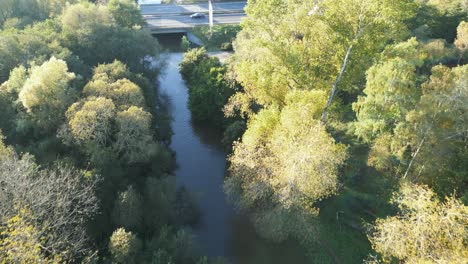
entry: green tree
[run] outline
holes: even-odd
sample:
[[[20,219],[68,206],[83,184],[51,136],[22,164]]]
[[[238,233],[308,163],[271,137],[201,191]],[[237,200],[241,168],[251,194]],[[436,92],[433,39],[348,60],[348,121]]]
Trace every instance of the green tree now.
[[[457,29],[457,37],[454,43],[458,50],[459,50],[460,56],[459,62],[467,56],[468,50],[468,22],[462,21],[464,22],[461,22]]]
[[[190,43],[185,35],[183,37],[182,35],[181,42],[181,50],[185,52],[186,51],[188,51],[190,47]]]
[[[411,152],[411,157],[406,157],[404,177],[427,184],[440,194],[447,195],[453,192],[463,195],[465,191],[462,186],[466,186],[468,178],[465,172],[468,170],[467,163],[462,161],[468,158],[466,148],[468,121],[466,117],[468,96],[468,77],[466,73],[468,69],[468,65],[461,66],[450,69],[441,65],[433,67],[430,79],[422,85],[422,94],[419,102],[413,111],[409,112],[406,117],[406,122],[402,123],[395,131],[396,141],[403,149]]]
[[[230,88],[225,78],[226,69],[217,58],[208,56],[205,49],[192,49],[185,53],[183,58],[179,65],[180,71],[189,88],[189,106],[193,120],[201,122],[208,122],[222,126],[225,121],[223,111],[224,106],[232,94],[234,90]]]
[[[243,22],[243,27],[234,44],[235,52],[233,66],[236,78],[245,90],[244,96],[259,104],[284,106],[286,93],[293,90],[310,90],[314,89],[330,91],[328,109],[339,86],[343,92],[356,93],[358,83],[362,81],[365,71],[386,41],[393,38],[398,39],[405,31],[404,21],[413,14],[413,4],[409,1],[378,1],[345,0],[335,1],[294,1],[250,1],[246,9],[248,16]]]
[[[0,3],[0,26],[6,21],[10,18],[18,18],[22,20],[24,24],[29,24],[36,20],[43,20],[48,18],[50,10],[49,1],[47,0],[5,0]],[[51,1],[50,0],[51,4],[55,1]]]
[[[72,100],[74,95],[74,91],[70,83],[76,76],[72,73],[68,72],[68,68],[66,62],[52,57],[51,59],[40,66],[33,67],[29,76],[24,85],[19,93],[19,99],[23,105],[34,118],[39,127],[50,130],[57,126],[62,120],[63,114]]]
[[[364,91],[365,96],[360,97],[353,107],[357,115],[357,121],[355,125],[355,134],[366,142],[372,144],[369,160],[370,164],[392,175],[397,175],[427,184],[440,194],[448,194],[464,185],[466,181],[464,173],[467,167],[457,161],[466,159],[466,151],[463,147],[466,140],[465,111],[468,92],[466,86],[466,66],[455,67],[451,70],[444,66],[436,66],[432,68],[430,79],[426,81],[425,68],[430,68],[432,64],[438,63],[450,51],[445,49],[440,52],[436,52],[427,44],[419,44],[414,38],[410,40],[387,48],[383,53],[381,61],[368,70],[366,87]]]
[[[126,191],[120,192],[117,200],[116,200],[112,214],[116,226],[121,226],[127,229],[137,231],[141,230],[142,226],[143,204],[142,197],[134,187],[129,186]]]
[[[143,73],[152,78],[156,76],[159,72],[159,67],[155,67],[159,54],[159,46],[157,42],[146,29],[138,28],[128,28],[120,26],[115,22],[108,8],[102,5],[86,4],[78,4],[67,7],[60,18],[63,30],[63,45],[81,58],[88,66],[95,66],[102,63],[110,63],[116,60],[123,61],[132,71]]]
[[[80,144],[88,145],[90,147],[95,144],[102,147],[106,146],[111,140],[110,138],[112,134],[112,124],[115,118],[116,114],[115,106],[112,100],[100,97],[98,98],[91,97],[87,101],[75,103],[68,109],[66,114],[71,136],[73,140]]]
[[[99,79],[95,78],[87,84],[84,89],[83,92],[86,96],[103,97],[114,100],[113,101],[120,110],[127,109],[131,106],[145,107],[145,99],[141,89],[134,83],[127,79],[120,79],[114,82],[110,83],[107,78],[103,78]]]
[[[242,138],[242,142],[234,145],[234,152],[230,159],[230,175],[225,184],[225,189],[228,195],[236,202],[236,196],[240,195],[239,203],[241,207],[255,212],[256,221],[260,227],[260,231],[267,230],[267,235],[280,240],[285,239],[290,236],[306,236],[311,234],[305,231],[311,229],[304,215],[314,215],[318,213],[315,203],[333,194],[337,189],[338,168],[343,164],[346,154],[344,146],[336,143],[321,124],[319,119],[324,106],[325,93],[321,91],[297,91],[288,95],[286,99],[287,104],[282,111],[272,108],[262,110],[249,121],[247,130]],[[283,224],[282,230],[274,229]]]
[[[376,220],[373,230],[368,236],[374,250],[382,256],[383,263],[391,263],[395,260],[407,263],[460,263],[468,258],[468,252],[466,248],[466,232],[468,207],[458,200],[452,197],[447,197],[444,201],[440,201],[431,190],[424,186],[404,184],[399,192],[394,194],[393,201],[398,207],[399,215]]]
[[[143,190],[144,198],[144,223],[146,232],[153,231],[160,228],[162,226],[169,223],[173,213],[173,207],[176,189],[174,176],[168,176],[161,179],[157,179],[153,177],[148,177],[145,181],[144,192]]]
[[[407,23],[418,38],[419,39],[424,39],[431,38],[435,39],[442,38],[451,43],[452,43],[456,36],[457,26],[463,21],[467,19],[468,6],[464,0],[426,0],[422,1],[415,1],[418,7],[416,16]]]
[[[108,7],[110,12],[116,21],[120,26],[130,28],[134,26],[142,26],[144,23],[144,21],[137,4],[134,0],[110,0],[108,3]]]
[[[99,64],[94,70],[94,74],[90,83],[94,81],[100,80],[106,83],[112,84],[120,80],[121,80],[122,84],[128,84],[132,87],[131,83],[135,84],[139,87],[141,91],[138,91],[133,87],[122,89],[123,90],[127,90],[126,94],[136,100],[135,103],[142,107],[144,106],[139,104],[139,97],[141,92],[148,109],[155,109],[156,93],[153,85],[148,78],[145,77],[141,74],[136,74],[130,71],[128,67],[123,63],[115,59],[112,63],[103,64]],[[121,85],[115,85],[114,88],[119,89]],[[123,79],[128,79],[130,82],[122,80]],[[129,91],[133,91],[132,93]]]
[[[114,146],[117,151],[122,154],[130,163],[139,162],[148,162],[156,153],[158,146],[153,140],[151,129],[151,114],[136,106],[132,106],[127,110],[117,113],[116,121],[118,130],[116,136],[116,140]]]
[[[357,102],[353,103],[353,108],[357,114],[358,121],[355,125],[355,133],[366,142],[370,142],[382,133],[387,132],[392,133],[398,123],[404,121],[407,113],[412,110],[419,98],[420,90],[417,86],[418,78],[416,70],[423,65],[424,60],[424,56],[418,49],[419,44],[414,37],[408,41],[387,48],[382,56],[381,62],[371,67],[367,72],[367,80],[366,85],[363,91],[364,95],[359,97]]]
[[[186,82],[191,82],[193,77],[193,73],[198,65],[200,65],[202,61],[207,60],[209,57],[207,53],[205,48],[201,47],[203,48],[193,49],[189,50],[188,52],[184,53],[182,60],[179,64],[179,70],[184,80],[188,81]]]

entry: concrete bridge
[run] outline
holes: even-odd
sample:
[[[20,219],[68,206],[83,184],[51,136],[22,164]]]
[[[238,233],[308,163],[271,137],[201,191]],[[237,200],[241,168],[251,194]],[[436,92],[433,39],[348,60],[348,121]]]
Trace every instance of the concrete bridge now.
[[[208,3],[204,4],[178,5],[140,5],[140,9],[149,29],[150,29],[153,34],[176,33],[184,33],[196,26],[205,25],[209,25],[208,14]],[[222,3],[213,3],[213,24],[239,24],[242,18],[245,17],[245,13],[244,8],[247,2],[224,2]],[[205,14],[205,18],[189,18],[192,13],[201,13]]]

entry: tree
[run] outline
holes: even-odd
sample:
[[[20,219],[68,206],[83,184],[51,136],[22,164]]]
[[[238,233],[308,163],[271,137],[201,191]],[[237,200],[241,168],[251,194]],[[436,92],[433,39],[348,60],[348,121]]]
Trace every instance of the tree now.
[[[77,55],[89,66],[95,66],[102,63],[110,63],[116,60],[123,61],[132,71],[143,73],[152,78],[156,76],[159,72],[159,68],[157,63],[159,54],[159,46],[157,42],[147,30],[139,28],[128,28],[120,26],[115,22],[108,8],[102,5],[86,4],[78,4],[67,7],[64,11],[60,19],[62,23],[63,33],[63,45]]]
[[[0,85],[0,111],[2,114],[0,117],[0,129],[2,129],[8,134],[12,132],[15,119],[16,119],[16,113],[8,94],[4,91]]]
[[[142,249],[142,241],[135,235],[131,232],[127,232],[124,228],[119,228],[115,230],[110,238],[109,247],[113,263],[125,264],[126,263],[138,263],[137,259]]]
[[[173,206],[175,199],[176,188],[175,183],[175,176],[167,176],[160,179],[153,177],[149,177],[145,180],[144,191],[144,209],[145,213],[144,216],[145,232],[148,233],[155,231],[164,225],[168,224],[173,214]]]
[[[129,186],[126,191],[120,192],[117,200],[115,203],[113,211],[113,218],[115,222],[116,226],[121,226],[127,229],[134,230],[134,231],[141,230],[143,221],[142,217],[143,211],[142,197],[133,186]]]
[[[157,150],[158,146],[153,140],[151,129],[151,114],[136,106],[132,106],[126,110],[118,113],[116,119],[118,130],[114,147],[118,152],[123,154],[126,159],[131,163],[138,162],[145,162],[150,160],[150,158],[154,156]]]
[[[188,81],[186,82],[191,82],[193,77],[193,73],[198,65],[200,65],[202,61],[203,61],[210,58],[209,57],[204,47],[196,49],[192,49],[184,53],[182,60],[179,64],[179,70],[184,80]]]
[[[32,156],[25,154],[21,158],[11,149],[2,150],[0,145],[0,180],[2,188],[0,195],[0,221],[3,225],[17,216],[18,210],[25,209],[29,213],[19,215],[16,223],[19,232],[26,232],[35,237],[37,243],[41,243],[41,252],[54,255],[60,255],[67,259],[79,258],[89,254],[89,241],[85,231],[87,222],[96,214],[98,208],[97,199],[94,192],[98,177],[85,178],[84,173],[75,169],[69,165],[59,163],[49,169],[40,170],[33,160]],[[8,235],[15,235],[15,232]],[[21,231],[23,227],[27,229]],[[31,244],[23,244],[26,246]]]
[[[246,9],[248,16],[243,22],[243,30],[239,33],[234,45],[236,51],[233,61],[233,69],[237,80],[245,90],[245,94],[250,100],[261,105],[277,105],[283,108],[287,92],[297,90],[321,90],[330,91],[328,109],[339,86],[344,94],[348,93],[355,94],[358,90],[357,85],[363,80],[365,70],[372,62],[372,58],[376,56],[385,42],[392,38],[398,39],[405,31],[404,21],[413,14],[413,4],[409,1],[399,1],[397,5],[392,1],[345,0],[335,1],[294,1],[250,1]]]
[[[66,114],[72,138],[79,144],[90,145],[96,144],[99,146],[106,146],[110,141],[112,130],[112,124],[115,118],[116,114],[115,106],[112,100],[100,97],[96,98],[91,96],[87,101],[75,103],[67,110]]]
[[[19,263],[23,264],[30,263],[60,263],[61,259],[59,253],[54,253],[57,255],[47,257],[43,250],[44,246],[43,245],[46,239],[41,233],[45,233],[45,230],[38,230],[34,225],[29,222],[31,218],[31,212],[25,209],[20,209],[18,214],[7,220],[4,226],[0,227],[0,256],[5,263]]]
[[[374,250],[382,256],[382,260],[386,263],[393,263],[392,259],[406,263],[462,263],[468,256],[466,248],[466,232],[468,207],[458,200],[452,197],[447,197],[444,201],[440,201],[430,189],[424,186],[409,184],[404,184],[398,193],[395,193],[392,201],[397,205],[400,212],[397,216],[388,217],[384,219],[378,219],[368,237],[372,244]]]
[[[207,54],[205,48],[193,49],[185,53],[183,58],[179,65],[180,71],[189,88],[189,106],[192,115],[192,119],[199,122],[207,122],[221,126],[225,123],[223,111],[224,106],[232,94],[234,90],[230,88],[225,79],[226,68],[220,62],[216,57],[211,57]]]
[[[182,35],[181,42],[181,50],[185,52],[186,51],[188,51],[190,47],[190,43],[185,35],[183,37]]]
[[[42,128],[50,130],[58,126],[62,119],[63,114],[73,98],[73,89],[70,83],[76,76],[72,73],[68,72],[68,68],[66,62],[52,57],[51,59],[40,66],[32,68],[30,75],[19,93],[19,99],[22,104],[33,117],[38,125]]]
[[[23,20],[28,24],[32,23],[35,20],[43,20],[48,18],[50,8],[49,4],[47,0],[5,0],[0,3],[0,27],[6,21],[11,18],[19,18]]]
[[[382,133],[388,132],[392,133],[398,123],[404,121],[407,113],[412,110],[419,98],[420,91],[417,85],[418,78],[416,70],[423,65],[424,57],[418,48],[418,44],[417,39],[413,38],[405,42],[387,48],[384,53],[380,62],[371,67],[367,72],[367,80],[366,85],[363,91],[364,95],[359,97],[357,101],[353,104],[353,108],[357,115],[357,121],[355,125],[355,133],[366,142],[370,142]]]
[[[425,0],[423,1],[414,1],[418,6],[416,15],[406,23],[410,26],[409,27],[418,38],[419,40],[434,39],[443,39],[452,44],[456,36],[457,27],[462,21],[466,21],[467,17],[468,6],[464,0]]]
[[[319,120],[324,104],[325,93],[321,91],[296,91],[288,95],[286,99],[286,105],[281,112],[274,108],[263,109],[249,121],[247,130],[242,138],[242,142],[234,145],[233,155],[229,158],[230,164],[229,169],[230,175],[225,184],[226,194],[236,202],[236,196],[240,195],[239,205],[243,208],[255,212],[255,216],[258,223],[262,223],[260,229],[268,225],[263,222],[275,221],[276,224],[268,224],[274,231],[280,222],[285,225],[281,232],[269,232],[268,235],[280,240],[285,239],[290,236],[301,236],[301,228],[308,231],[307,215],[316,215],[318,211],[314,204],[334,193],[337,189],[338,168],[342,165],[346,157],[346,152],[343,145],[335,143],[334,139],[328,134]]]
[[[114,89],[120,89],[120,86],[127,84],[133,87],[132,83],[139,87],[139,91],[134,87],[122,89],[128,97],[134,98],[134,104],[143,107],[143,104],[140,103],[141,99],[139,97],[143,96],[144,102],[148,109],[155,109],[156,96],[156,92],[153,85],[150,80],[145,77],[141,74],[136,74],[130,71],[128,67],[123,63],[115,59],[112,63],[104,64],[100,64],[94,69],[94,73],[90,84],[95,81],[102,81],[109,84],[112,84],[120,80],[122,85],[114,84]],[[118,99],[118,96],[114,96]]]
[[[465,191],[463,186],[466,186],[468,179],[465,173],[468,169],[465,161],[468,157],[465,145],[468,139],[467,133],[468,129],[466,112],[468,111],[466,102],[468,101],[468,77],[466,73],[468,69],[468,65],[451,68],[439,65],[432,68],[432,74],[429,80],[422,85],[422,95],[414,110],[408,113],[405,120],[395,131],[395,140],[402,150],[410,151],[412,157],[400,157],[405,160],[406,169],[403,177],[426,184],[442,195],[450,195],[453,191],[463,196]]]
[[[459,50],[460,56],[459,63],[461,59],[462,60],[468,51],[468,22],[462,21],[464,22],[461,22],[457,29],[457,37],[454,43],[458,50]]]
[[[99,79],[95,78],[86,85],[83,91],[86,96],[103,97],[114,100],[113,101],[119,109],[127,109],[131,106],[145,107],[145,99],[141,89],[134,83],[127,79],[120,79],[114,82],[108,82],[111,81],[104,77]]]
[[[0,66],[0,82],[6,81],[11,70],[21,65],[27,68],[37,65],[41,65],[52,57],[66,61],[70,71],[84,76],[88,70],[84,65],[82,60],[74,54],[68,49],[63,46],[61,32],[61,25],[59,20],[55,19],[50,19],[45,21],[36,23],[21,30],[17,29],[4,30],[0,32],[0,59],[2,63]]]
[[[130,28],[136,26],[143,26],[144,22],[143,18],[137,4],[134,0],[110,0],[108,4],[109,10],[113,17],[120,26]]]
[[[353,107],[357,115],[357,121],[355,125],[355,134],[366,142],[373,144],[369,159],[370,164],[378,167],[388,174],[395,175],[428,185],[440,194],[447,195],[465,184],[466,178],[463,172],[467,167],[458,161],[465,159],[466,153],[464,147],[466,140],[465,111],[468,92],[466,86],[466,66],[461,66],[451,69],[440,65],[432,67],[432,72],[429,79],[424,75],[427,68],[440,62],[449,51],[444,49],[440,52],[435,51],[431,46],[431,42],[422,45],[414,39],[387,48],[384,52],[380,62],[370,68],[367,73],[367,82],[364,91],[365,96],[360,97]]]

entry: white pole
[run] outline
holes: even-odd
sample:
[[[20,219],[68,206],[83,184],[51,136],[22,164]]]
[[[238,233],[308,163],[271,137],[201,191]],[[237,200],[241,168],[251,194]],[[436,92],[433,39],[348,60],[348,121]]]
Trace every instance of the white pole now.
[[[210,34],[212,34],[213,22],[213,10],[212,1],[210,0],[208,0],[209,12],[209,22],[210,30]]]

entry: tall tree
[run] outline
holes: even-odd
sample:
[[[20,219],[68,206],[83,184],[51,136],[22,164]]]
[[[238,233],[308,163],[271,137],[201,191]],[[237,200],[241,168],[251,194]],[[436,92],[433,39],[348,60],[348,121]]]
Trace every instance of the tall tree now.
[[[110,12],[118,24],[123,27],[128,27],[130,28],[134,26],[143,26],[144,22],[143,18],[137,4],[134,0],[109,0],[108,7]]]
[[[431,55],[430,47],[419,44],[414,38],[410,40],[387,48],[383,54],[380,62],[370,68],[367,73],[367,81],[364,93],[353,106],[357,116],[357,121],[355,125],[355,133],[365,141],[373,144],[369,161],[391,174],[396,174],[402,177],[427,184],[440,194],[448,194],[456,190],[462,195],[463,189],[459,187],[466,184],[465,166],[458,161],[466,158],[466,115],[465,115],[468,92],[466,88],[466,66],[461,66],[450,69],[444,66],[436,66],[432,68],[430,79],[426,81],[424,68],[428,68],[437,60],[434,56],[426,58]]]
[[[339,84],[343,91],[355,93],[356,89],[355,85],[362,81],[365,70],[388,39],[400,37],[405,30],[404,21],[413,14],[413,4],[409,1],[398,1],[398,5],[393,1],[344,0],[336,1],[291,1],[258,1],[250,2],[246,9],[248,17],[242,24],[243,28],[234,44],[236,52],[234,56],[233,65],[236,78],[245,89],[243,96],[261,105],[277,104],[282,108],[287,92],[297,89],[304,90],[318,89],[332,92],[329,97],[330,104]]]
[[[317,214],[317,210],[313,205],[322,199],[331,195],[337,190],[338,167],[344,163],[346,155],[344,146],[336,143],[321,124],[319,120],[324,104],[325,93],[321,91],[298,91],[288,95],[286,99],[287,104],[281,112],[277,109],[271,108],[262,110],[249,121],[248,129],[242,138],[242,142],[235,145],[233,154],[230,158],[230,177],[226,180],[225,188],[228,194],[236,202],[236,196],[240,195],[239,205],[243,208],[254,212],[255,218],[260,230],[269,230],[265,226],[273,227],[271,221],[275,222],[290,219],[290,223],[284,222],[284,227],[281,232],[267,232],[266,235],[281,240],[291,236],[306,235],[307,232],[301,234],[299,230],[311,228],[299,218]]]

